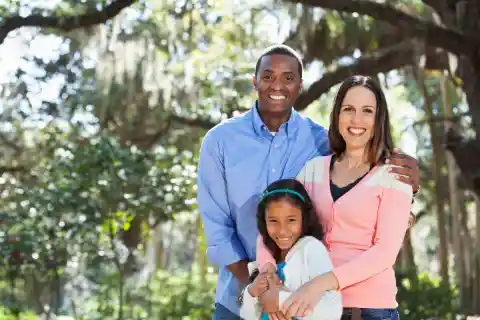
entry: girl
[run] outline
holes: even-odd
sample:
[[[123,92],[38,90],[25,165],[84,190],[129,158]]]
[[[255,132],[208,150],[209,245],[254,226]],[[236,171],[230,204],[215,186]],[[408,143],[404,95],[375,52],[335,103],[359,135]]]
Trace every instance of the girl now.
[[[396,296],[397,289],[393,266],[403,241],[408,225],[413,194],[411,186],[402,182],[402,178],[391,173],[392,166],[385,162],[393,150],[388,111],[386,100],[380,86],[369,77],[361,76],[352,76],[343,82],[337,94],[332,112],[329,133],[329,143],[334,155],[314,158],[308,162],[297,177],[305,186],[313,200],[324,225],[325,235],[324,242],[329,252],[334,266],[333,270],[311,280],[290,296],[280,310],[288,317],[305,315],[326,290],[341,290],[344,307],[342,319],[385,320],[398,320]],[[260,271],[268,263],[275,264],[275,252],[268,247],[266,242],[262,249],[261,242],[257,252]]]
[[[323,237],[323,232],[311,200],[302,184],[294,179],[284,179],[272,183],[263,194],[258,205],[257,216],[257,221],[259,232],[266,246],[271,251],[276,262],[277,274],[283,285],[275,285],[271,280],[267,279],[267,273],[259,273],[253,282],[247,286],[242,295],[243,299],[240,316],[247,320],[268,319],[268,315],[262,312],[257,300],[257,297],[268,289],[272,292],[277,305],[281,305],[293,292],[317,276],[324,274],[332,270],[332,265],[326,249],[322,243]],[[335,291],[327,291],[313,308],[311,314],[303,319],[320,320],[333,320],[340,319],[342,310],[341,298],[339,293]],[[250,273],[256,274],[255,263],[249,263]]]

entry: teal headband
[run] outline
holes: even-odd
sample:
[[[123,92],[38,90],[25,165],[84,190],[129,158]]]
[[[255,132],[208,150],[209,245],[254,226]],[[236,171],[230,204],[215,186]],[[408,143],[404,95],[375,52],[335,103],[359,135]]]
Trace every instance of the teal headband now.
[[[273,194],[284,193],[286,193],[291,194],[296,196],[302,200],[302,202],[305,202],[305,198],[299,193],[296,191],[289,189],[274,189],[274,190],[267,192],[263,194],[260,200],[260,202],[264,200],[267,197]]]

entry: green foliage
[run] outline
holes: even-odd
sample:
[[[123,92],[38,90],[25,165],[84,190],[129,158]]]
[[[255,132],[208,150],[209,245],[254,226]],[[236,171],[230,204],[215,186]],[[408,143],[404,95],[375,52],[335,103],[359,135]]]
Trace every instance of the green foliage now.
[[[20,242],[25,246],[22,251],[30,256],[34,254],[33,260],[51,259],[53,248],[47,249],[45,244],[53,245],[52,241],[59,240],[54,245],[56,252],[66,250],[65,245],[71,244],[68,240],[79,245],[87,239],[95,239],[102,234],[117,236],[118,232],[128,231],[133,217],[149,218],[149,224],[154,225],[172,218],[174,213],[189,209],[193,195],[194,174],[195,166],[188,162],[193,160],[189,153],[182,154],[173,149],[149,152],[133,147],[122,147],[117,140],[105,137],[100,137],[84,141],[80,145],[66,141],[54,147],[52,141],[48,141],[46,146],[52,149],[54,157],[50,160],[46,159],[33,168],[30,173],[8,181],[4,186],[7,196],[2,199],[1,206],[8,219],[15,222],[3,224],[9,230],[3,238],[7,241],[13,237],[21,237]],[[70,248],[74,250],[89,248]]]
[[[412,320],[418,320],[435,318],[442,319],[446,319],[452,316],[456,310],[455,302],[457,298],[457,294],[456,290],[442,285],[439,279],[436,279],[424,273],[419,275],[416,283],[414,285],[408,278],[397,275],[398,292],[397,299],[399,302],[399,309],[401,318]]]
[[[24,312],[17,314],[16,314],[12,312],[6,308],[0,306],[0,320],[41,320],[38,316],[33,313],[29,312]]]
[[[124,319],[141,320],[161,319],[166,320],[205,320],[212,319],[214,307],[215,286],[217,277],[212,273],[207,274],[206,282],[202,282],[197,272],[189,274],[174,274],[161,270],[152,278],[147,280],[141,285],[131,283],[126,305],[124,307]],[[90,295],[77,309],[76,320],[116,320],[119,309],[118,292],[112,282],[116,280],[116,277],[108,277],[98,289],[95,295]],[[9,310],[0,308],[0,320],[17,320]],[[20,313],[20,320],[35,320],[40,319],[31,312]]]
[[[71,275],[65,273],[69,265],[87,264],[86,276],[95,283],[103,281],[101,277],[128,273],[135,255],[143,242],[148,229],[173,218],[176,213],[192,210],[194,194],[195,170],[193,155],[187,152],[179,152],[174,148],[164,149],[159,147],[153,151],[145,151],[132,146],[122,146],[117,139],[101,136],[84,139],[79,137],[75,140],[55,130],[45,134],[44,148],[51,154],[50,158],[44,158],[28,171],[13,178],[4,179],[3,194],[0,204],[2,214],[0,228],[2,277],[12,278],[12,284],[0,292],[0,296],[14,296],[18,301],[29,300],[28,294],[30,286],[45,286],[56,299],[60,299],[60,283],[68,280]],[[27,278],[33,277],[33,283],[14,280]],[[20,285],[24,290],[8,290]],[[116,281],[121,284],[124,279],[117,277]]]

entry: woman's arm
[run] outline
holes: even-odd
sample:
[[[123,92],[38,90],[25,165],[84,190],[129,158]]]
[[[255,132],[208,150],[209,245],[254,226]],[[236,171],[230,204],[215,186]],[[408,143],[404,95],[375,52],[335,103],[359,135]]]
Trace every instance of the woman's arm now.
[[[340,266],[336,267],[333,271],[339,283],[339,290],[365,280],[377,274],[394,265],[397,256],[402,244],[407,229],[411,206],[412,196],[412,190],[411,186],[397,180],[390,174],[386,174],[384,179],[388,179],[388,183],[384,188],[381,197],[377,217],[377,223],[373,246],[356,258]]]
[[[259,271],[262,272],[266,272],[271,273],[276,271],[276,263],[271,252],[270,251],[264,244],[262,236],[259,234],[257,238],[256,249],[256,259],[258,266]]]
[[[333,266],[327,250],[321,242],[313,238],[305,247],[302,253],[304,256],[305,265],[301,269],[303,270],[297,270],[298,274],[307,274],[310,281],[322,275],[328,274],[333,268]],[[320,295],[318,302],[312,307],[309,314],[302,319],[309,320],[335,320],[341,318],[343,306],[340,292],[334,290],[332,291],[327,291]],[[280,306],[293,294],[290,292],[281,291],[279,298]]]
[[[408,226],[408,221],[411,207],[412,193],[411,186],[397,180],[392,175],[387,173],[383,177],[382,183],[384,187],[381,197],[377,215],[377,223],[373,246],[356,258],[342,265],[335,268],[330,272],[321,275],[304,285],[296,292],[282,305],[281,310],[287,316],[301,316],[303,310],[312,310],[318,301],[318,297],[324,292],[330,290],[342,289],[367,279],[385,270],[393,265],[400,249]]]

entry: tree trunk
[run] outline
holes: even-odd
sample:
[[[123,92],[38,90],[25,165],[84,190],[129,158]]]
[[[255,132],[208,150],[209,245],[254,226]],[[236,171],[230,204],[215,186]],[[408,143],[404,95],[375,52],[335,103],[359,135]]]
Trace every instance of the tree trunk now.
[[[401,269],[401,272],[405,274],[410,281],[413,288],[417,288],[418,284],[418,276],[417,267],[415,262],[411,236],[411,229],[408,229],[406,233],[402,248],[399,256],[400,258],[397,264],[397,268]]]
[[[154,230],[152,237],[154,239],[153,244],[155,252],[154,256],[155,258],[155,266],[154,270],[156,270],[163,269],[164,265],[164,245],[162,229],[161,225],[158,225]]]
[[[472,310],[474,314],[480,315],[480,197],[476,196],[475,208],[476,218],[476,243],[475,247],[476,249],[474,255],[473,277],[472,282],[474,287],[473,292],[473,306]]]
[[[461,227],[461,212],[458,194],[457,173],[457,168],[454,157],[448,149],[446,152],[446,159],[448,171],[448,178],[450,202],[450,208],[452,220],[452,240],[454,251],[455,260],[456,282],[458,286],[461,304],[463,309],[467,309],[470,303],[468,297],[470,296],[466,270],[465,244],[465,235],[462,231]],[[440,76],[440,90],[442,94],[443,109],[445,117],[445,119],[452,119],[453,113],[449,95],[448,96],[447,76],[442,72]],[[449,130],[452,125],[451,121],[447,120],[445,123],[445,133]]]
[[[199,266],[201,285],[205,287],[206,285],[206,278],[208,271],[208,263],[206,255],[206,241],[203,230],[202,221],[199,213],[197,219],[197,261]]]
[[[436,187],[436,208],[440,247],[439,253],[440,269],[443,285],[449,285],[448,260],[448,252],[447,231],[445,215],[443,193],[441,192],[442,182],[441,184],[442,154],[441,141],[436,133],[435,124],[433,117],[433,106],[432,97],[429,95],[424,78],[425,76],[423,70],[419,70],[418,75],[419,75],[418,84],[422,91],[424,99],[424,108],[430,131],[432,148],[432,170]]]

